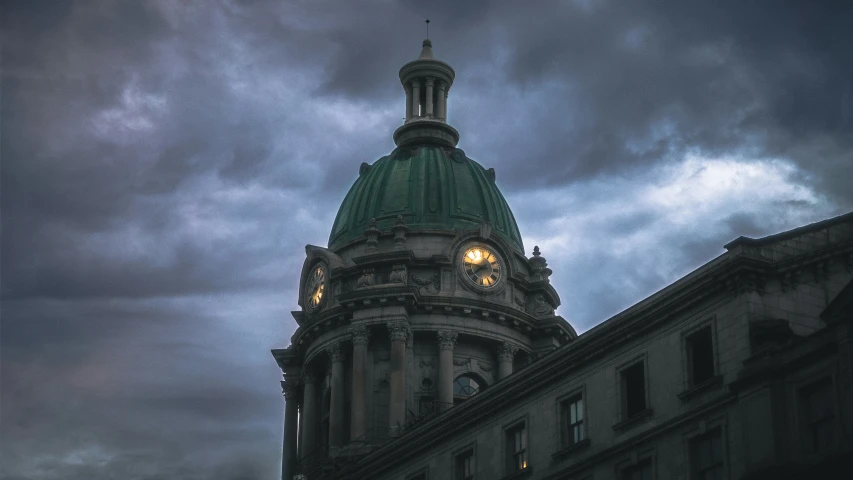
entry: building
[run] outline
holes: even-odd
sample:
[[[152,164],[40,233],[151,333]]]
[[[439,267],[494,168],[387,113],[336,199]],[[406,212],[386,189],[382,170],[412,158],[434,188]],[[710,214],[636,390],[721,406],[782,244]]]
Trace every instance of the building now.
[[[358,178],[341,205],[326,248],[308,245],[300,279],[300,310],[292,313],[298,327],[288,348],[272,351],[284,375],[285,414],[282,478],[406,480],[535,479],[692,479],[799,478],[806,473],[816,478],[853,477],[853,366],[853,213],[760,239],[740,237],[725,246],[726,252],[671,285],[580,336],[554,310],[561,304],[545,259],[536,247],[528,259],[512,212],[495,184],[495,170],[482,167],[457,148],[458,132],[446,123],[447,97],[456,73],[448,64],[435,59],[428,39],[419,58],[404,65],[399,74],[406,93],[406,122],[393,133],[397,148],[371,165],[362,163]]]

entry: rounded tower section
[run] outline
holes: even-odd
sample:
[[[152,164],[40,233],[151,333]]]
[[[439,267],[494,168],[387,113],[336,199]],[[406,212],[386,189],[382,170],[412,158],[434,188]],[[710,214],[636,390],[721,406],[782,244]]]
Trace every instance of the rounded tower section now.
[[[536,358],[577,337],[570,324],[554,312],[561,302],[549,279],[551,271],[537,246],[527,259],[515,218],[496,184],[494,170],[484,168],[456,147],[460,135],[447,122],[447,94],[456,76],[452,67],[434,58],[431,41],[425,39],[420,57],[400,68],[400,79],[406,93],[406,122],[393,133],[397,148],[371,165],[362,164],[357,179],[341,204],[326,247],[308,245],[300,279],[299,310],[292,313],[298,325],[290,347],[273,351],[302,413],[298,464],[303,471],[329,457],[379,444],[458,404],[469,400]]]

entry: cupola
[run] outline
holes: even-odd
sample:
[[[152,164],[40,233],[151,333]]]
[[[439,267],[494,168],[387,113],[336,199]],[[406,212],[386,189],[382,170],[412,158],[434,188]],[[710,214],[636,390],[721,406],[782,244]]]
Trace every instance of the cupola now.
[[[431,144],[455,148],[459,139],[459,133],[447,123],[447,103],[448,93],[455,77],[455,72],[448,64],[435,58],[431,40],[425,39],[422,45],[422,51],[418,59],[406,63],[399,71],[399,76],[406,95],[405,116],[404,124],[395,131],[393,137],[397,146],[417,144]]]

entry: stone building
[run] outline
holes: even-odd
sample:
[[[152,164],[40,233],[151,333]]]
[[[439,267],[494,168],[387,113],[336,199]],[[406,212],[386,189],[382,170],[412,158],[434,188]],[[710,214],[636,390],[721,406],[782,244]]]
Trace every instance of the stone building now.
[[[421,57],[402,66],[399,77],[406,93],[406,122],[393,133],[397,149],[372,164],[361,164],[359,176],[340,207],[326,248],[308,245],[300,279],[298,325],[289,347],[272,352],[285,377],[281,384],[286,397],[282,479],[468,480],[473,479],[716,479],[817,477],[852,478],[853,412],[853,213],[764,238],[741,237],[724,246],[728,251],[667,287],[580,336],[555,310],[561,301],[549,278],[551,270],[537,247],[528,258],[512,212],[495,184],[495,171],[481,166],[456,147],[460,134],[446,122],[448,93],[456,76],[453,68],[433,56],[430,40],[424,40]]]

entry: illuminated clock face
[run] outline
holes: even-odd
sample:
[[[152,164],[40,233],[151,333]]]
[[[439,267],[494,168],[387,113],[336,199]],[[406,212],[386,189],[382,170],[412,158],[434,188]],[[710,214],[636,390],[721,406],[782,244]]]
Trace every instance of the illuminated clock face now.
[[[501,266],[500,261],[496,254],[488,249],[483,247],[474,247],[467,250],[463,257],[463,267],[465,275],[476,285],[483,288],[490,288],[496,285],[499,281],[501,277]]]
[[[306,281],[306,286],[307,304],[309,309],[316,309],[320,304],[325,294],[326,284],[326,272],[324,267],[318,265],[313,270]]]

